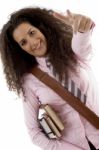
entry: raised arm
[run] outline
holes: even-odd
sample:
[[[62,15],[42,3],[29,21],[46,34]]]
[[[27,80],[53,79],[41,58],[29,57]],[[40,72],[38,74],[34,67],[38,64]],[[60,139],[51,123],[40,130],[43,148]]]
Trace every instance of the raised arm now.
[[[72,13],[68,10],[67,9],[67,14],[65,15],[60,14],[55,12],[53,15],[65,23],[72,27],[73,31],[72,46],[72,48],[74,52],[78,57],[79,59],[84,60],[88,60],[88,58],[89,58],[92,51],[91,38],[92,31],[95,25],[94,23],[89,17],[79,14]]]
[[[89,61],[92,55],[93,51],[91,40],[92,29],[91,29],[85,33],[82,33],[78,32],[75,34],[73,34],[72,43],[72,49],[77,56],[81,61]]]

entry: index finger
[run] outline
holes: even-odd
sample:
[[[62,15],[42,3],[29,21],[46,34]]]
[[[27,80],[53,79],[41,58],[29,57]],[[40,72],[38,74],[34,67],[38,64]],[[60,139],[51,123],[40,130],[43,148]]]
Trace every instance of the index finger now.
[[[65,16],[59,13],[55,12],[53,13],[54,17],[55,17],[68,24],[69,24],[69,16]]]
[[[73,14],[68,8],[67,11],[66,11],[68,16],[71,17],[73,17]]]

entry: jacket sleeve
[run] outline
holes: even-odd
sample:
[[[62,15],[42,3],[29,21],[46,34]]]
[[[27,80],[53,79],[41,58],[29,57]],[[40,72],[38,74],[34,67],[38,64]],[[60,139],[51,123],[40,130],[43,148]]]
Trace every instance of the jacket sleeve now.
[[[85,33],[82,33],[78,32],[75,34],[73,34],[72,43],[72,49],[78,58],[83,61],[89,61],[92,55],[93,49],[92,50],[91,38],[92,30],[94,29],[91,29]]]
[[[47,138],[43,132],[42,133],[42,129],[40,129],[39,124],[37,120],[39,108],[39,104],[38,99],[34,92],[33,93],[33,89],[26,84],[24,87],[26,101],[25,99],[25,102],[23,98],[23,103],[24,117],[25,121],[28,131],[28,132],[33,143],[34,144],[40,147],[41,149],[46,150],[46,149],[49,150],[83,150],[83,149],[72,144],[64,141],[62,140],[51,139]]]

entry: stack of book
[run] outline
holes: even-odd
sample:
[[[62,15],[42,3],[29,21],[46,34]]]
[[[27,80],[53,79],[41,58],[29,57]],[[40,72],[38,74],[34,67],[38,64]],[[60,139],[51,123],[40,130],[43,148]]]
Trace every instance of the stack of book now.
[[[61,120],[57,114],[50,105],[46,104],[48,105],[42,105],[39,112],[39,116],[38,119],[40,124],[42,128],[44,133],[48,136],[46,137],[53,138],[60,138],[61,136],[61,131],[65,130],[64,129],[64,126]]]

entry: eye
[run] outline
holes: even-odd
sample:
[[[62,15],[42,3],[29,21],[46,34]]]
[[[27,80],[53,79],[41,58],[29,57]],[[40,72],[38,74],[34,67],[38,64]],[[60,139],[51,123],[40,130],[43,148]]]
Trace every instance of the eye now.
[[[26,40],[22,40],[20,44],[21,46],[25,46],[27,42]]]
[[[34,35],[35,31],[33,30],[32,29],[29,33],[30,36]]]

